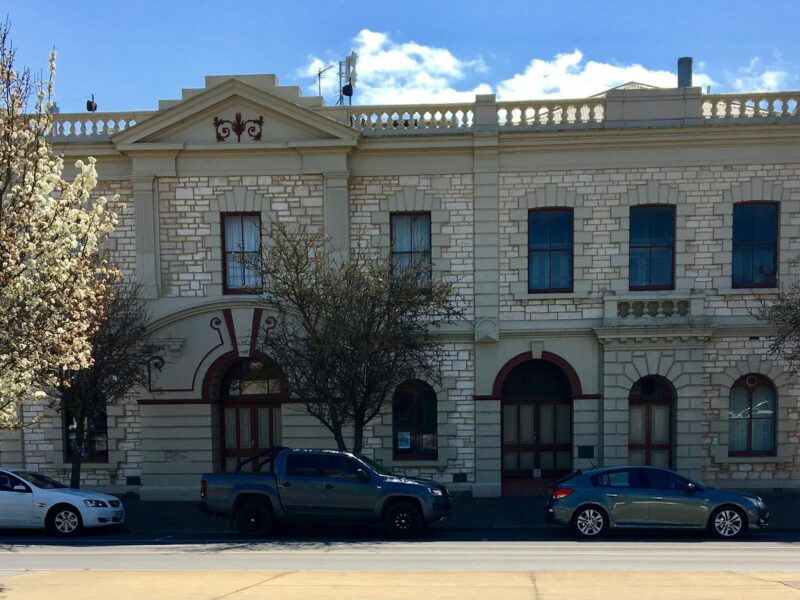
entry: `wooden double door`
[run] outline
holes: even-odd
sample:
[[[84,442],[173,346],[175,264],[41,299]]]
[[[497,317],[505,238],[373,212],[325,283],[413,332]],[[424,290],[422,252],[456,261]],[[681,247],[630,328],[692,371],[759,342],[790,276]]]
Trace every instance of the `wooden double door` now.
[[[236,469],[238,463],[258,452],[281,444],[281,409],[279,403],[239,402],[228,402],[222,406],[221,423],[222,438],[221,443],[222,471],[231,472]],[[247,466],[252,469],[256,467],[255,462]]]
[[[539,399],[527,397],[503,398],[502,414],[502,475],[504,479],[524,478],[529,480],[535,476],[545,478],[555,477],[570,472],[572,460],[571,402],[567,399],[559,401]]]

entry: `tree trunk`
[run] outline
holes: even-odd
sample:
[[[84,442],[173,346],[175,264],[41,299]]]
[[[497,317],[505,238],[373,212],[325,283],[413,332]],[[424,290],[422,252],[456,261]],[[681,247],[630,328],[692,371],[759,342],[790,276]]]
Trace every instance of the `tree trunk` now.
[[[353,447],[352,454],[361,454],[363,447],[364,425],[360,423],[354,423]]]
[[[71,442],[71,472],[70,487],[76,489],[80,489],[80,479],[82,462],[81,459],[81,450],[80,446],[84,436],[84,418],[76,418],[76,423],[75,438]]]
[[[343,435],[341,425],[338,425],[333,428],[333,432],[335,440],[337,444],[338,451],[347,451],[347,447]]]

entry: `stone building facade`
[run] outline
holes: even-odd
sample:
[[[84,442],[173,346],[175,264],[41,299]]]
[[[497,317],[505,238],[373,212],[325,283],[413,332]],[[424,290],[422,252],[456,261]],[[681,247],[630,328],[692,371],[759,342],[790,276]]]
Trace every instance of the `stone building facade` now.
[[[391,405],[368,427],[365,453],[393,470],[435,478],[456,489],[486,496],[525,491],[573,468],[643,462],[663,465],[720,486],[800,488],[800,383],[768,349],[773,330],[755,315],[800,273],[800,127],[796,94],[703,95],[698,88],[646,89],[634,84],[583,100],[500,103],[488,95],[464,105],[327,107],[268,76],[207,77],[205,88],[187,90],[152,113],[59,115],[54,141],[68,159],[97,156],[100,179],[97,194],[118,194],[124,208],[111,244],[125,272],[143,284],[152,316],[153,337],[164,347],[164,365],[153,365],[150,385],[108,408],[95,461],[84,464],[84,484],[140,492],[144,499],[196,498],[200,473],[230,468],[243,452],[271,444],[332,448],[333,438],[270,378],[268,360],[256,354],[257,339],[273,318],[253,294],[239,293],[226,266],[225,228],[251,222],[293,222],[324,231],[343,254],[357,245],[385,254],[397,249],[396,229],[404,217],[425,225],[434,276],[453,283],[465,303],[466,319],[443,331],[442,380],[437,384],[415,383],[414,419]],[[0,437],[0,461],[64,476],[67,471],[65,416],[32,404],[24,416],[42,418],[39,426]],[[775,218],[775,230],[746,233],[742,224]],[[244,388],[257,381],[258,394]]]

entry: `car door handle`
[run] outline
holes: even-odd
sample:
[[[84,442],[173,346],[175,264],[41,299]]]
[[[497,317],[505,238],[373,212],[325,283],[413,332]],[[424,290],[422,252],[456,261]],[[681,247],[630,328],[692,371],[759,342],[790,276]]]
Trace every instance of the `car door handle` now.
[[[280,484],[282,488],[283,487],[287,487],[287,488],[292,486],[292,483],[287,481],[285,481]]]
[[[330,483],[326,483],[324,487],[326,489],[332,489],[334,488],[334,484]]]
[[[612,493],[606,493],[606,496],[609,497],[615,498],[618,497],[618,494]]]

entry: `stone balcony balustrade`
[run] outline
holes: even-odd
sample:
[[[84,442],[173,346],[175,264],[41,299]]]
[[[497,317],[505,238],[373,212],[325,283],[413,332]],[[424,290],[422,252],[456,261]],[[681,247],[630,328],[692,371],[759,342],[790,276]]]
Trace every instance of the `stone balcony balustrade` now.
[[[598,125],[603,123],[605,114],[605,99],[599,98],[586,99],[541,101],[505,102],[497,104],[498,125],[504,129],[518,128],[524,129],[562,128],[567,127],[585,128]]]
[[[83,142],[108,140],[113,134],[130,128],[156,114],[156,111],[137,111],[135,112],[79,113],[68,113],[55,115],[52,134],[54,141],[63,142]]]
[[[455,134],[494,129],[499,132],[607,129],[634,127],[729,125],[768,123],[800,123],[798,107],[799,92],[724,94],[702,94],[699,88],[610,90],[604,97],[567,100],[558,99],[537,101],[496,102],[493,96],[479,96],[474,103],[313,107],[308,109],[357,129],[367,136]],[[136,111],[132,112],[59,114],[54,116],[53,141],[61,143],[107,141],[113,134],[130,128],[154,115],[157,111]]]
[[[604,326],[666,326],[695,324],[703,322],[705,315],[705,303],[703,295],[688,293],[669,292],[633,292],[617,295],[609,295],[604,298]]]
[[[704,119],[711,121],[744,121],[748,120],[761,121],[769,119],[776,120],[784,120],[798,117],[798,100],[800,100],[800,92],[780,92],[776,93],[719,94],[703,96],[702,107],[702,115]]]

